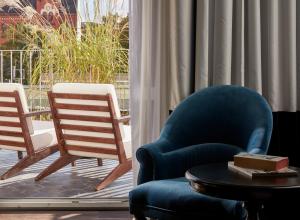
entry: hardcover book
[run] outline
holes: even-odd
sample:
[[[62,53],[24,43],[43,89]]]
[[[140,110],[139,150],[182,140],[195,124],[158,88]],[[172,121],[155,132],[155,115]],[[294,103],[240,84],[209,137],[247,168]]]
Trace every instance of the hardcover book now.
[[[268,171],[274,171],[282,169],[288,167],[289,163],[289,161],[288,157],[275,156],[269,155],[252,154],[246,153],[241,153],[243,154],[238,154],[234,156],[234,165],[237,166],[245,168],[258,169]]]
[[[254,169],[244,168],[236,166],[235,166],[233,161],[229,161],[228,164],[228,169],[234,172],[236,172],[240,174],[250,178],[259,177],[280,177],[297,176],[298,174],[298,172],[294,170],[287,167],[279,170],[273,171],[267,171]]]

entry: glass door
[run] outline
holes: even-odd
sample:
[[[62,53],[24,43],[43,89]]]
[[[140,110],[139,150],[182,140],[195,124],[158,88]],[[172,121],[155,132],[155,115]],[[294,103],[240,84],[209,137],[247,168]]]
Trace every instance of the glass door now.
[[[19,1],[15,0],[1,5],[0,16],[0,77],[1,83],[17,83],[22,84],[25,90],[29,111],[41,111],[50,109],[47,94],[54,84],[61,82],[92,83],[107,83],[115,86],[121,116],[129,115],[129,84],[128,61],[129,38],[128,13],[128,0],[98,0],[92,1],[84,0],[40,1]],[[99,191],[95,191],[95,186],[109,174],[119,163],[118,159],[104,158],[100,164],[97,158],[85,157],[76,161],[76,164],[70,164],[57,171],[40,181],[35,181],[34,178],[42,171],[59,158],[61,153],[57,152],[20,171],[12,177],[0,181],[0,194],[2,207],[19,206],[55,206],[60,201],[60,207],[82,205],[88,207],[99,206],[99,202],[104,206],[126,206],[128,193],[133,186],[133,178],[131,170],[114,181],[110,185]],[[27,153],[0,146],[0,176],[11,168],[26,156]],[[50,114],[32,117],[33,128],[37,131],[55,128]],[[11,203],[15,198],[20,200]],[[29,203],[23,200],[31,199]]]

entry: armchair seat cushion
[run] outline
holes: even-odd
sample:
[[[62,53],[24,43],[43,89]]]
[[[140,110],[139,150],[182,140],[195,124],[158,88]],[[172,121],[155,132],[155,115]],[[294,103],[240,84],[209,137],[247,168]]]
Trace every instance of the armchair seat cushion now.
[[[246,212],[243,207],[242,202],[230,200],[221,199],[204,195],[193,191],[188,182],[184,177],[179,178],[169,179],[152,181],[140,185],[130,192],[129,196],[131,212],[135,212],[138,210],[143,210],[147,213],[149,217],[162,219],[161,216],[155,216],[156,211],[170,212],[171,216],[186,217],[188,216],[206,219],[244,219],[246,216]]]

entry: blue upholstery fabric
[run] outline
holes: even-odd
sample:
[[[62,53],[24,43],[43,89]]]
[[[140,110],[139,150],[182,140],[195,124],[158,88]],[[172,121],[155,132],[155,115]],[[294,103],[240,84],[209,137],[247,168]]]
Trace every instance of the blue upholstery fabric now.
[[[188,181],[183,177],[179,178],[154,181],[151,181],[141,185],[134,191],[130,192],[131,204],[134,204],[131,211],[134,212],[134,208],[139,210],[145,208],[144,204],[147,204],[147,217],[157,218],[156,213],[163,210],[165,213],[164,217],[158,219],[193,219],[199,217],[202,219],[241,219],[245,218],[246,214],[241,202],[230,200],[219,199],[201,194],[194,191],[189,185]],[[141,207],[138,205],[141,204]]]
[[[256,92],[245,87],[224,85],[206,88],[195,93],[184,100],[174,111],[170,116],[163,128],[159,139],[152,143],[140,147],[136,154],[140,167],[138,182],[139,186],[130,193],[130,204],[131,212],[147,215],[161,219],[172,219],[176,217],[172,213],[186,212],[185,206],[190,206],[188,211],[199,217],[212,216],[220,214],[220,219],[227,215],[237,219],[242,218],[241,212],[233,209],[241,210],[238,202],[213,198],[202,195],[197,196],[190,189],[186,182],[176,178],[183,177],[186,170],[194,166],[207,163],[227,161],[232,159],[233,155],[243,151],[254,153],[265,154],[268,150],[272,129],[272,112],[268,104],[263,97]],[[164,194],[165,189],[170,189]],[[212,210],[219,210],[218,213]]]

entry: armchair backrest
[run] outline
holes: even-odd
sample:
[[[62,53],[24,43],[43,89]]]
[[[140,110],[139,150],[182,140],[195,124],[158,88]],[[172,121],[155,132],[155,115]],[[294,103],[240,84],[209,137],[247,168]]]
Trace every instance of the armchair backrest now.
[[[53,86],[52,92],[48,93],[50,104],[52,111],[55,126],[58,139],[62,149],[70,153],[68,154],[86,157],[95,157],[117,159],[122,160],[125,156],[121,132],[122,127],[118,124],[116,119],[121,116],[114,86],[110,84],[96,84],[74,83],[58,83]]]
[[[26,98],[23,86],[21,84],[11,83],[1,83],[0,86],[0,148],[22,151],[29,150],[30,152],[33,151],[32,144],[30,139],[30,135],[34,132],[31,118],[29,117],[27,118],[23,117],[23,113],[27,113],[29,112]]]
[[[210,87],[196,92],[181,102],[168,119],[162,131],[161,136],[176,145],[180,147],[203,143],[222,143],[235,145],[245,150],[250,151],[255,148],[259,149],[259,153],[266,153],[268,148],[272,130],[272,112],[266,100],[261,95],[254,91],[245,87],[224,85],[220,86]]]

